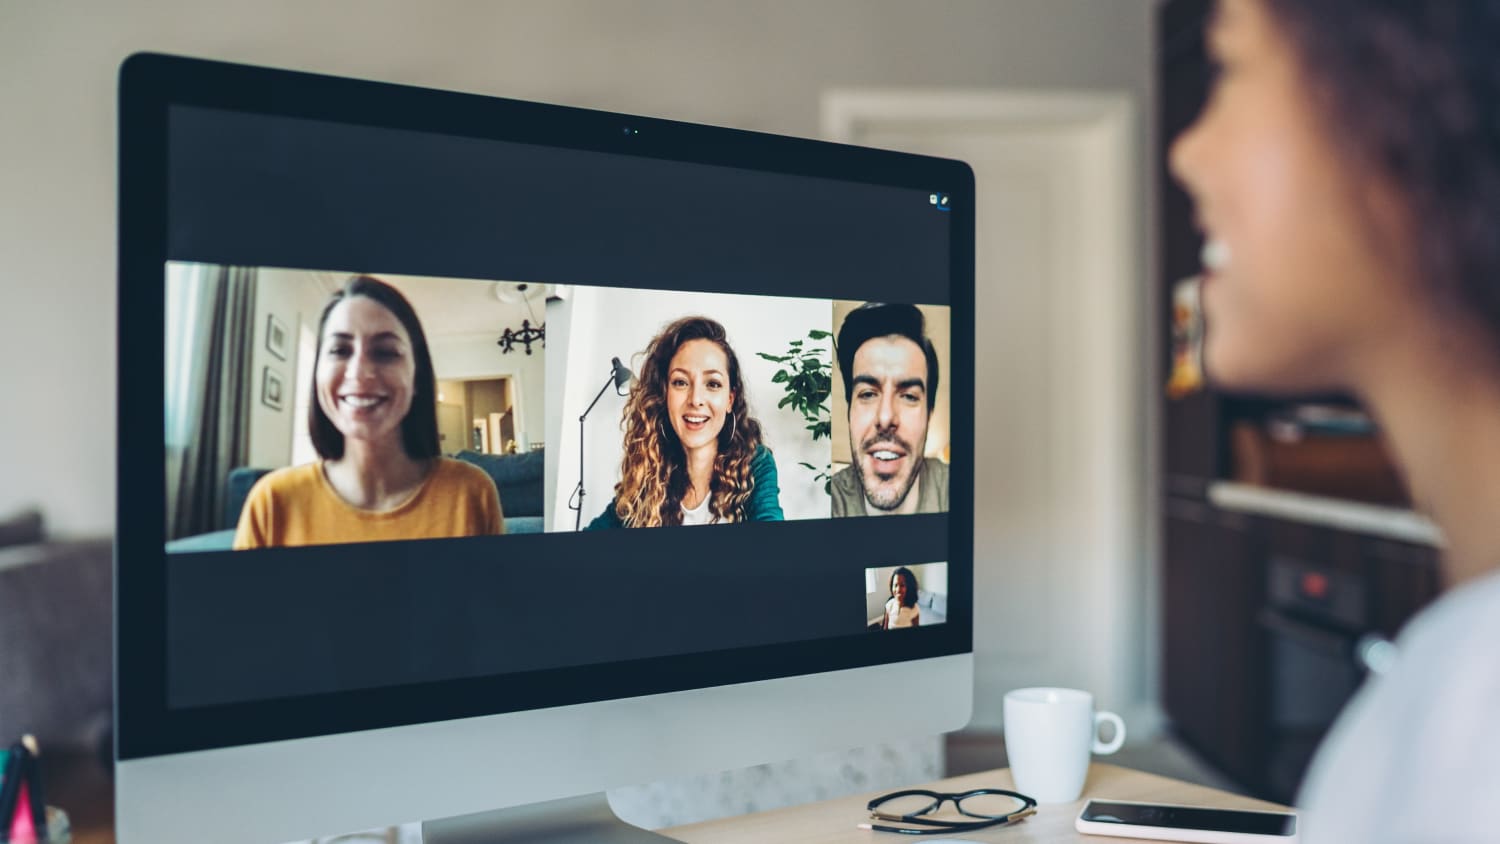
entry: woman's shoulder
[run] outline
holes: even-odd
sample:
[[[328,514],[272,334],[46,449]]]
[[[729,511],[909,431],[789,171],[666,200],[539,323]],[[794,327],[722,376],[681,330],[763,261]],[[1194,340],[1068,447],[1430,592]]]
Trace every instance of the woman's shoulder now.
[[[1393,833],[1388,840],[1473,840],[1470,810],[1490,800],[1500,784],[1500,771],[1492,762],[1500,753],[1500,735],[1493,730],[1495,700],[1500,697],[1500,662],[1493,658],[1493,642],[1500,637],[1500,574],[1493,574],[1444,596],[1409,623],[1397,639],[1394,659],[1383,674],[1371,677],[1341,714],[1309,770],[1299,804],[1306,806],[1306,841],[1325,833],[1329,840],[1372,840],[1368,806],[1404,801],[1409,809],[1381,829]]]
[[[320,488],[322,476],[320,460],[314,462],[272,470],[258,480],[252,488],[252,495],[256,492],[281,494],[294,493],[299,490]]]
[[[272,470],[257,479],[246,494],[243,509],[267,513],[273,509],[287,507],[303,507],[325,492],[327,488],[322,476],[321,461]]]
[[[1493,686],[1500,686],[1500,661],[1487,658],[1495,641],[1500,640],[1500,572],[1495,572],[1457,588],[1444,595],[1410,621],[1397,640],[1401,664],[1414,670],[1447,668],[1455,675],[1462,675],[1469,680],[1481,680]]]
[[[620,528],[624,526],[616,510],[616,499],[611,499],[606,509],[600,514],[589,522],[585,529],[590,530],[612,529]]]
[[[758,443],[751,457],[751,468],[753,473],[762,470],[766,470],[775,471],[775,462],[774,455],[771,449],[763,443]]]
[[[468,462],[454,458],[440,456],[433,471],[433,479],[444,484],[468,487],[494,487],[494,482],[490,475],[482,469]]]

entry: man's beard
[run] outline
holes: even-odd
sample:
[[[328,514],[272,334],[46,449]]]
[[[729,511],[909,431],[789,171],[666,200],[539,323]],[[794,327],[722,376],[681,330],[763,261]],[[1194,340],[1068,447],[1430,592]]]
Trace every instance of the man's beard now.
[[[856,454],[856,468],[867,503],[876,509],[883,511],[897,510],[903,504],[919,477],[923,461],[922,455],[896,434],[878,433],[865,440]],[[868,453],[880,444],[891,444],[897,446],[906,455],[905,483],[900,483],[900,475],[883,477],[866,461],[874,461]],[[900,485],[898,491],[882,485],[890,480],[897,480]],[[867,477],[867,470],[874,478]]]

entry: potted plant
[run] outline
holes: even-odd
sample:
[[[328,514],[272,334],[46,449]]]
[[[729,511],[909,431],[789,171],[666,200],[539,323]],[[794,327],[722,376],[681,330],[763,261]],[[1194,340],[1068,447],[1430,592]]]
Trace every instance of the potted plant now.
[[[781,365],[771,380],[783,385],[784,395],[778,403],[778,409],[790,407],[803,417],[814,441],[827,437],[831,439],[831,409],[827,402],[831,393],[832,373],[829,349],[820,342],[833,336],[827,331],[815,329],[809,331],[804,339],[792,340],[783,354],[756,353],[761,358]],[[815,473],[814,481],[823,481],[825,493],[831,493],[831,464],[820,467],[801,461],[802,466]]]

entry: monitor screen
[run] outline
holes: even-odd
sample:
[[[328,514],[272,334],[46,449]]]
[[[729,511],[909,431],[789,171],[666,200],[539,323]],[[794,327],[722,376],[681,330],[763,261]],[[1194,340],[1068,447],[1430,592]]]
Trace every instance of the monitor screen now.
[[[972,561],[972,186],[966,167],[952,162],[598,113],[286,74],[256,86],[183,80],[149,104],[159,153],[123,167],[121,304],[120,619],[122,758],[573,704],[964,653],[970,649]],[[297,76],[296,96],[273,96]]]

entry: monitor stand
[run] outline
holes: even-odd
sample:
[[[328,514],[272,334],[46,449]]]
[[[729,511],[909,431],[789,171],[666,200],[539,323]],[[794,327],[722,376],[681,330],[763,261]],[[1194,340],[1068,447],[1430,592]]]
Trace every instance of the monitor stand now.
[[[676,840],[628,824],[618,818],[608,804],[605,793],[543,802],[506,809],[423,822],[423,844],[519,844],[524,841],[539,844],[671,844]]]

